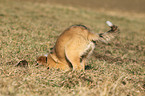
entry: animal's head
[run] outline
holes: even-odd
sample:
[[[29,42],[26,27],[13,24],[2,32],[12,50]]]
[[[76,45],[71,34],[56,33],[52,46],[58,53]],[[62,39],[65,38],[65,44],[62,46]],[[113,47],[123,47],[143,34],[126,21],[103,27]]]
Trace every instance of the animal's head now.
[[[41,56],[37,57],[37,58],[36,62],[37,60],[37,65],[41,64],[39,65],[45,65],[47,62],[47,56]]]

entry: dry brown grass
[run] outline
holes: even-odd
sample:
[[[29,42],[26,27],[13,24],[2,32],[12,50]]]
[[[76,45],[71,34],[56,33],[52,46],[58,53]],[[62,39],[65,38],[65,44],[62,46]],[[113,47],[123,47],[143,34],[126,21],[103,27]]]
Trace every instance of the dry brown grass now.
[[[45,96],[52,95],[56,96],[60,95],[67,96],[83,96],[113,96],[111,95],[119,96],[143,96],[145,93],[145,37],[145,18],[137,14],[134,16],[127,15],[127,16],[115,12],[113,14],[109,12],[93,11],[88,10],[62,6],[58,6],[47,3],[43,3],[19,1],[1,0],[0,3],[0,55],[0,95],[3,96],[41,96],[39,95]],[[54,45],[57,38],[62,31],[66,28],[73,24],[83,24],[87,26],[95,32],[103,32],[108,30],[106,25],[104,24],[106,20],[109,20],[116,24],[120,26],[121,31],[120,38],[107,45],[101,43],[97,45],[95,51],[93,55],[89,60],[86,66],[86,72],[65,72],[58,70],[49,70],[42,66],[36,67],[35,64],[36,56],[45,54],[49,52],[49,48]],[[29,64],[28,68],[14,67],[17,62],[22,59],[26,59]]]
[[[95,10],[101,9],[108,10],[122,10],[124,12],[126,11],[127,12],[129,11],[130,12],[145,13],[145,5],[144,7],[145,1],[143,0],[27,0],[25,1],[30,1],[44,3],[48,3],[59,4],[67,6],[70,6],[87,8]]]

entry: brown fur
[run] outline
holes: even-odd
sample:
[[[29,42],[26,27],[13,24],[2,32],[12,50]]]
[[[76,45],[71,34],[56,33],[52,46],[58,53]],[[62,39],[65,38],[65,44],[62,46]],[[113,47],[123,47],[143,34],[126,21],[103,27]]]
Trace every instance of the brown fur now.
[[[118,28],[116,29],[111,28],[111,30],[105,33],[101,34],[97,34],[91,33],[89,29],[83,25],[74,25],[76,26],[72,26],[67,29],[59,36],[53,49],[51,53],[46,57],[44,56],[42,56],[38,57],[37,62],[37,63],[41,63],[41,64],[46,66],[46,67],[59,69],[66,70],[71,70],[69,69],[78,70],[85,70],[85,63],[87,58],[93,51],[95,47],[94,41],[101,41],[105,42],[109,40],[104,38],[111,38],[115,36],[114,34],[116,34],[116,30],[118,30]],[[47,58],[47,61],[46,59]]]
[[[46,66],[47,64],[47,57],[45,56],[39,56],[37,59],[37,64],[43,65]]]

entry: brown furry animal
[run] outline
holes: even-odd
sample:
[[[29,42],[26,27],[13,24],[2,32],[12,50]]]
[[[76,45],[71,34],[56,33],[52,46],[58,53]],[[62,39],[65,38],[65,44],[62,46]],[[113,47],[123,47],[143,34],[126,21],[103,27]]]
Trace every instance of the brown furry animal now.
[[[93,51],[95,47],[96,41],[101,41],[107,43],[119,33],[119,31],[118,27],[112,24],[111,22],[107,21],[107,23],[111,28],[112,29],[107,32],[99,34],[92,33],[86,26],[82,25],[74,25],[68,28],[59,36],[53,49],[51,53],[46,56],[41,56],[37,58],[37,63],[38,63],[50,68],[54,68],[58,69],[67,70],[73,69],[74,70],[85,70],[85,64],[87,57],[89,57]]]

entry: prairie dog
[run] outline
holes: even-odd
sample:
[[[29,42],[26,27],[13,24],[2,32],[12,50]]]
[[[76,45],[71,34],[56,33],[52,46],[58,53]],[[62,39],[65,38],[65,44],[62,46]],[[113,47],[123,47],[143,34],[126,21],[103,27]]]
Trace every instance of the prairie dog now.
[[[37,63],[41,64],[47,67],[52,68],[60,69],[65,70],[72,70],[70,69],[77,70],[85,70],[85,63],[87,59],[91,54],[93,51],[95,47],[95,43],[96,41],[100,41],[106,43],[107,43],[118,35],[119,31],[118,27],[114,25],[109,21],[106,22],[111,29],[112,30],[106,31],[108,32],[98,34],[90,32],[90,31],[86,26],[82,25],[74,25],[70,27],[65,30],[64,31],[58,38],[52,51],[48,56],[41,56],[37,58]]]

